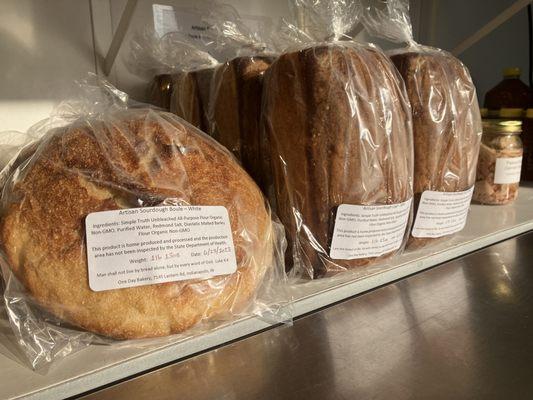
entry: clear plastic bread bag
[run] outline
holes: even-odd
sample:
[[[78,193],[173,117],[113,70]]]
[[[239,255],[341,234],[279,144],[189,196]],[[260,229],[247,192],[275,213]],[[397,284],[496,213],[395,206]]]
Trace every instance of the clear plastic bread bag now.
[[[376,268],[403,249],[409,228],[413,183],[413,155],[411,111],[404,84],[389,58],[376,45],[359,43],[348,36],[361,15],[361,6],[358,2],[298,0],[294,2],[295,14],[304,31],[288,23],[279,29],[280,41],[293,44],[267,69],[264,80],[262,128],[270,143],[278,214],[285,227],[288,240],[287,262],[302,277],[316,278],[348,271],[359,274],[371,273],[371,266],[379,264]]]
[[[283,229],[272,217],[268,204],[257,186],[229,152],[211,138],[172,114],[129,102],[126,95],[105,82],[93,77],[81,84],[82,94],[79,99],[60,104],[53,116],[29,131],[40,138],[24,147],[2,172],[0,232],[1,271],[5,284],[4,299],[13,333],[33,368],[41,368],[94,342],[106,343],[112,346],[150,346],[199,334],[234,322],[238,319],[256,316],[270,323],[290,321],[283,257],[285,244]]]
[[[205,131],[205,117],[203,109],[209,89],[209,80],[215,66],[225,59],[224,54],[218,50],[225,46],[212,39],[216,36],[207,31],[195,36],[191,35],[187,29],[176,22],[163,29],[152,24],[146,25],[134,34],[129,44],[129,50],[126,54],[125,61],[126,65],[131,72],[140,77],[151,81],[147,97],[149,103],[172,112],[201,129]],[[196,2],[193,9],[199,14],[205,14],[207,19],[210,12],[228,19],[235,19],[237,13],[234,8],[226,4],[208,0]],[[172,98],[173,90],[185,92],[187,96]],[[172,12],[180,12],[179,8]]]
[[[208,123],[207,132],[234,154],[241,162],[244,168],[254,179],[266,195],[271,191],[271,174],[268,147],[260,134],[260,121],[264,73],[279,53],[275,46],[273,33],[274,25],[266,21],[252,29],[247,22],[238,17],[231,19],[213,12],[207,21],[216,35],[215,42],[227,47],[235,56],[216,67],[213,75],[207,115]]]
[[[404,79],[413,114],[415,215],[413,227],[408,248],[420,248],[461,231],[465,225],[476,177],[476,170],[482,130],[481,119],[476,91],[468,69],[455,57],[446,51],[418,44],[413,39],[408,0],[388,0],[377,2],[366,0],[362,23],[371,35],[399,43],[405,43],[405,47],[391,51],[389,55]]]

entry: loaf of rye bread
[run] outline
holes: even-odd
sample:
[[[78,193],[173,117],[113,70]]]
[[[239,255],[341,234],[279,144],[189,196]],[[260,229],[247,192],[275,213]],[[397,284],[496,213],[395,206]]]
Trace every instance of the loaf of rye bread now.
[[[0,244],[3,260],[37,303],[61,319],[89,331],[115,338],[137,338],[166,335],[181,332],[200,321],[213,318],[224,318],[240,312],[254,298],[266,272],[272,266],[273,244],[272,224],[261,191],[229,153],[213,140],[187,125],[171,114],[140,109],[116,112],[103,118],[84,119],[48,133],[38,147],[24,162],[18,159],[6,180],[1,199]],[[94,292],[89,286],[84,222],[87,215],[93,212],[162,204],[169,199],[178,204],[225,206],[228,210],[237,262],[237,272],[217,277]]]
[[[211,89],[211,82],[215,68],[205,68],[202,69],[177,73],[172,75],[173,85],[173,89],[171,93],[170,107],[170,111],[205,132],[208,132],[209,126],[207,117],[208,105]]]
[[[415,212],[418,208],[418,202],[422,193],[427,190],[446,192],[460,192],[471,188],[475,183],[477,161],[481,136],[481,118],[475,88],[468,70],[459,60],[447,52],[426,47],[421,47],[417,50],[393,54],[391,58],[404,80],[413,113],[414,157],[414,176]],[[415,238],[411,236],[408,244],[409,248],[419,248],[437,240],[430,238]]]
[[[259,56],[248,56],[236,58],[219,66],[215,73],[209,113],[209,133],[218,141],[231,151],[241,162],[244,168],[265,192],[270,173],[269,169],[265,169],[263,148],[259,129],[261,110],[263,75],[273,60],[271,57]]]
[[[402,83],[390,60],[375,47],[336,43],[310,47],[280,56],[271,66],[265,75],[263,101],[264,106],[262,123],[271,145],[278,215],[286,227],[290,255],[309,276],[315,277],[368,264],[376,259],[335,260],[328,257],[337,207],[342,204],[365,205],[401,203],[412,198],[412,150],[411,113]]]

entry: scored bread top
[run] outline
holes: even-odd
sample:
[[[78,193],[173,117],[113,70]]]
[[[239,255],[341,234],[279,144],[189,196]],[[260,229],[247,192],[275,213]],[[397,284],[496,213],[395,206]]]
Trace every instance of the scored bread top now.
[[[183,331],[204,318],[218,317],[239,312],[255,293],[272,259],[272,229],[270,217],[259,189],[228,152],[211,139],[185,124],[172,114],[140,109],[110,113],[103,118],[85,119],[51,132],[43,139],[37,150],[21,167],[12,172],[3,193],[0,238],[8,265],[33,298],[46,309],[67,322],[96,333],[116,338],[136,338],[166,335]],[[238,268],[237,273],[203,280],[176,282],[97,292],[89,289],[85,241],[84,220],[89,213],[124,208],[157,205],[168,199],[174,199],[181,204],[226,206],[229,215]]]

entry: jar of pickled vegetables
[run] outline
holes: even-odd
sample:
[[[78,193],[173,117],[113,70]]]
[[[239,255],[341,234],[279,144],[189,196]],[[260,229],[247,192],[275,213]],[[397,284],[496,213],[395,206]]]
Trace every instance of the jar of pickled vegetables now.
[[[516,120],[483,120],[483,131],[478,162],[475,188],[473,197],[474,201],[484,204],[502,205],[512,203],[518,195],[523,151],[523,147],[520,135],[523,122]]]

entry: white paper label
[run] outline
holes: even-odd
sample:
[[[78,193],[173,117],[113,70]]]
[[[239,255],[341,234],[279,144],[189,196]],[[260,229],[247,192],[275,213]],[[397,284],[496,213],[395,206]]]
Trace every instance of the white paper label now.
[[[170,32],[174,32],[178,30],[176,15],[173,6],[156,4],[153,4],[154,28],[157,34],[161,37]]]
[[[330,253],[331,258],[348,260],[371,257],[378,257],[384,254],[397,250],[401,247],[408,221],[412,199],[398,204],[368,206],[343,204],[338,206]]]
[[[456,192],[425,191],[422,193],[412,232],[412,236],[418,238],[436,238],[452,234],[460,231],[465,227],[474,187],[465,191]]]
[[[500,158],[496,159],[495,171],[494,178],[494,184],[509,184],[516,183],[520,182],[521,169],[522,161],[522,157],[514,157],[510,158]]]
[[[185,34],[192,39],[196,40],[200,40],[205,43],[213,39],[214,35],[209,25],[204,21],[204,17],[202,13],[193,9],[185,8],[174,8],[173,6],[153,4],[154,28],[160,38],[161,37],[171,32],[179,31]]]
[[[234,273],[236,269],[236,259],[228,213],[226,208],[221,206],[162,206],[116,210],[91,213],[86,217],[86,231],[89,285],[92,290],[98,291],[192,279],[205,278]]]

